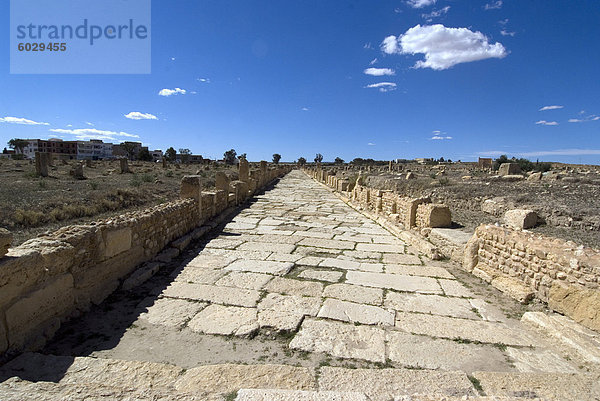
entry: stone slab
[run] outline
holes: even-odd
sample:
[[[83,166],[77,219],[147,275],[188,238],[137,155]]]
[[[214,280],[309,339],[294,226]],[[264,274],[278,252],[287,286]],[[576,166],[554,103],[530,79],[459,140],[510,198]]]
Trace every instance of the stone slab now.
[[[320,390],[335,391],[351,391],[362,392],[373,401],[388,401],[404,395],[410,395],[424,393],[442,396],[468,396],[477,394],[472,384],[464,372],[445,372],[426,370],[392,369],[350,369],[334,367],[322,367],[318,381]],[[440,397],[440,401],[445,399]]]
[[[371,288],[342,283],[330,285],[324,288],[323,297],[332,298],[359,303],[375,305],[377,306],[382,304],[383,296],[383,290],[378,288]]]
[[[394,313],[379,307],[370,305],[365,305],[351,302],[328,298],[326,299],[317,316],[317,317],[337,320],[354,323],[358,323],[371,325],[394,326]]]
[[[385,362],[385,331],[378,327],[356,325],[345,323],[306,318],[303,322],[300,330],[289,344],[289,348],[312,352],[322,352],[337,357],[359,359],[375,362]]]
[[[270,293],[258,304],[258,319],[260,327],[269,327],[274,328],[279,331],[296,331],[305,316],[316,316],[319,310],[321,303],[321,299],[313,297],[303,296],[283,295]]]
[[[243,271],[259,273],[266,273],[276,275],[286,275],[293,267],[295,263],[289,262],[282,262],[262,260],[251,260],[248,259],[244,260],[238,260],[226,267],[227,270],[238,271]]]
[[[398,331],[387,331],[388,357],[391,361],[402,364],[403,366],[415,368],[470,371],[474,366],[478,369],[497,369],[499,365],[506,369],[509,368],[505,361],[505,355],[496,347],[473,344],[466,344],[444,339],[435,339],[424,336],[411,334]]]
[[[308,269],[301,272],[298,277],[304,278],[312,280],[326,281],[327,282],[336,283],[340,280],[344,273],[337,271]]]
[[[245,365],[221,364],[219,365],[210,365],[189,369],[185,373],[175,384],[176,391],[190,393],[197,392],[226,394],[244,388],[257,388],[307,390],[316,390],[316,380],[313,371],[308,368],[283,365],[270,365],[266,364],[256,365]]]
[[[474,297],[473,293],[466,287],[458,281],[454,280],[439,279],[438,281],[444,291],[445,295],[459,297],[467,297],[469,298]]]
[[[527,336],[524,331],[507,327],[505,324],[483,321],[478,321],[463,319],[459,319],[443,316],[439,316],[401,312],[396,312],[396,327],[406,332],[425,335],[442,338],[455,339],[463,339],[485,343],[502,344],[516,346],[534,346],[538,343]]]
[[[243,251],[267,251],[284,254],[289,254],[293,252],[296,246],[292,244],[272,243],[260,242],[245,242],[235,249]]]
[[[395,274],[377,273],[353,271],[348,271],[346,275],[346,281],[347,283],[371,287],[392,289],[400,291],[415,292],[424,293],[441,294],[442,292],[437,280],[429,277],[411,276]]]
[[[287,295],[307,296],[316,297],[320,297],[323,291],[323,284],[317,282],[293,279],[279,277],[275,277],[265,286],[265,290],[272,293],[277,293]]]
[[[259,291],[228,287],[200,284],[194,284],[174,282],[163,291],[162,295],[166,297],[209,302],[227,305],[250,307],[256,306],[257,302],[260,297]]]
[[[235,401],[370,401],[363,393],[353,392],[321,391],[285,390],[261,389],[241,389],[237,394]]]
[[[419,257],[415,255],[410,254],[390,253],[388,254],[383,254],[382,262],[386,264],[394,264],[415,265],[421,265],[421,261]]]
[[[187,283],[208,284],[213,284],[219,279],[227,273],[221,269],[211,269],[205,268],[191,267],[187,266],[180,272],[175,276],[175,281]]]
[[[420,276],[435,277],[449,279],[455,279],[445,268],[433,266],[411,265],[403,265],[389,264],[385,266],[385,273],[397,274],[412,275]]]
[[[398,244],[376,244],[358,243],[355,250],[361,251],[378,252],[385,253],[400,254],[404,254],[404,245]]]
[[[274,277],[268,274],[244,272],[237,272],[233,271],[218,280],[215,284],[219,286],[243,288],[255,290],[260,290]]]
[[[149,297],[140,304],[146,307],[147,311],[139,315],[139,319],[147,320],[149,323],[177,328],[181,327],[208,304],[200,302],[193,302],[185,300],[168,298],[156,299]]]
[[[341,250],[350,250],[354,249],[356,244],[355,242],[335,240],[315,238],[306,238],[301,241],[297,244],[303,246],[310,247],[314,247],[330,249]]]
[[[248,308],[232,306],[226,306],[213,304],[208,306],[200,312],[189,321],[188,326],[192,331],[208,334],[244,336],[249,336],[258,330],[257,311],[255,308]]]
[[[516,396],[526,398],[534,398],[538,397],[551,400],[577,401],[600,400],[600,376],[589,374],[549,373],[528,373],[520,372],[516,373],[502,372],[475,372],[471,375],[478,380],[487,395],[500,396]]]
[[[215,269],[222,269],[235,260],[236,259],[228,255],[218,255],[206,253],[202,253],[197,256],[188,263],[189,266],[204,268]]]
[[[319,265],[319,267],[330,268],[335,268],[347,270],[356,270],[360,268],[360,262],[352,260],[341,259],[335,258],[325,258]]]
[[[481,319],[472,309],[474,308],[467,299],[446,297],[437,295],[411,294],[405,293],[398,293],[389,291],[386,295],[384,303],[384,307],[400,311],[415,312],[438,315],[477,320]]]
[[[544,372],[567,373],[578,373],[577,369],[564,359],[558,355],[549,350],[507,347],[506,353],[518,371],[523,372]]]

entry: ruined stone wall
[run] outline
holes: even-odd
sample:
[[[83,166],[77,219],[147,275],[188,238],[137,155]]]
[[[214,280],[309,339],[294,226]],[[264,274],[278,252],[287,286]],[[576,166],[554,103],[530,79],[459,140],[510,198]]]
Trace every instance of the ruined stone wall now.
[[[489,282],[494,286],[524,303],[533,296],[547,303],[551,309],[564,314],[593,329],[600,331],[600,251],[579,246],[571,242],[517,230],[490,225],[480,225],[465,248],[463,267],[467,270]]]
[[[13,353],[26,349],[37,350],[58,330],[62,322],[87,310],[93,304],[98,304],[119,287],[122,281],[141,264],[151,260],[168,245],[180,248],[175,242],[227,208],[238,204],[253,194],[244,181],[240,187],[246,191],[231,199],[224,190],[213,192],[201,192],[201,181],[196,175],[183,178],[186,188],[182,192],[182,199],[85,225],[68,226],[28,241],[10,250],[4,257],[0,257],[0,356],[7,351]],[[263,169],[257,176],[264,186],[290,171],[291,167],[279,167],[275,169]]]

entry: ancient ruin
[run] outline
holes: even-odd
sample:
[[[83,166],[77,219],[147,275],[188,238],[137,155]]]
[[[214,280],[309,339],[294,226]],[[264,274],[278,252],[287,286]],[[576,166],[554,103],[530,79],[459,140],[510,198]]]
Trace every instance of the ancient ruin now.
[[[0,398],[4,400],[39,399],[109,399],[366,400],[544,399],[591,400],[600,398],[600,327],[600,252],[523,230],[538,222],[534,211],[525,209],[504,210],[491,201],[485,207],[507,222],[502,226],[482,224],[472,234],[453,227],[451,207],[428,196],[419,197],[370,186],[347,168],[324,169],[321,165],[293,170],[291,165],[250,164],[242,157],[236,181],[224,172],[216,172],[214,190],[206,190],[202,175],[182,176],[179,200],[89,224],[67,226],[9,249],[12,234],[0,229],[0,349]],[[396,171],[390,162],[383,170]]]

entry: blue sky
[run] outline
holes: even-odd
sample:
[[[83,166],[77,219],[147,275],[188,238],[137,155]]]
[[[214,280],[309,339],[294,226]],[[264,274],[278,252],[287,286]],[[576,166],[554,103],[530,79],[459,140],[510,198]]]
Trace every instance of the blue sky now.
[[[219,158],[232,147],[252,160],[269,159],[274,152],[280,153],[287,162],[302,156],[310,160],[319,152],[329,161],[338,156],[348,161],[356,157],[390,160],[395,158],[440,157],[466,161],[501,154],[534,159],[600,164],[600,1],[503,0],[475,1],[454,0],[356,1],[297,0],[293,1],[157,0],[152,1],[152,73],[147,75],[11,75],[9,67],[9,5],[2,1],[0,51],[5,57],[0,65],[0,143],[14,137],[71,139],[101,137],[107,141],[138,140],[154,149],[187,148],[206,157]]]

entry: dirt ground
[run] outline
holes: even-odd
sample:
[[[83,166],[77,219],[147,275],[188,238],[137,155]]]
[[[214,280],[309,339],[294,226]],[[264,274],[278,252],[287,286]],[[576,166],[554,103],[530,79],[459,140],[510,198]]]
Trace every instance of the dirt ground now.
[[[454,222],[471,230],[483,223],[501,223],[504,212],[514,208],[523,208],[535,210],[542,221],[531,231],[568,240],[594,248],[600,248],[600,171],[597,166],[583,167],[566,166],[558,170],[553,170],[539,181],[507,181],[492,174],[471,169],[467,167],[446,167],[443,175],[433,177],[442,168],[425,166],[408,166],[400,173],[372,173],[365,178],[367,185],[382,189],[393,189],[408,196],[430,196],[434,202],[444,203],[450,207]],[[494,214],[487,213],[482,210],[482,203],[488,199],[496,201],[500,205]],[[408,170],[412,170],[417,175],[416,179],[409,180],[405,178]]]
[[[205,179],[204,188],[214,188],[214,176],[216,171],[225,171],[233,178],[237,178],[237,168],[225,166],[207,166],[195,164],[169,165],[167,169],[162,167],[162,163],[143,162],[139,161],[129,162],[131,173],[120,174],[119,161],[93,161],[91,167],[84,167],[84,180],[76,179],[68,173],[78,161],[72,160],[63,162],[57,159],[49,169],[49,177],[44,178],[36,176],[34,164],[28,160],[19,161],[1,159],[0,164],[0,226],[12,232],[14,237],[13,247],[46,231],[51,231],[65,225],[80,224],[171,201],[179,196],[181,178],[185,175],[200,173]]]

